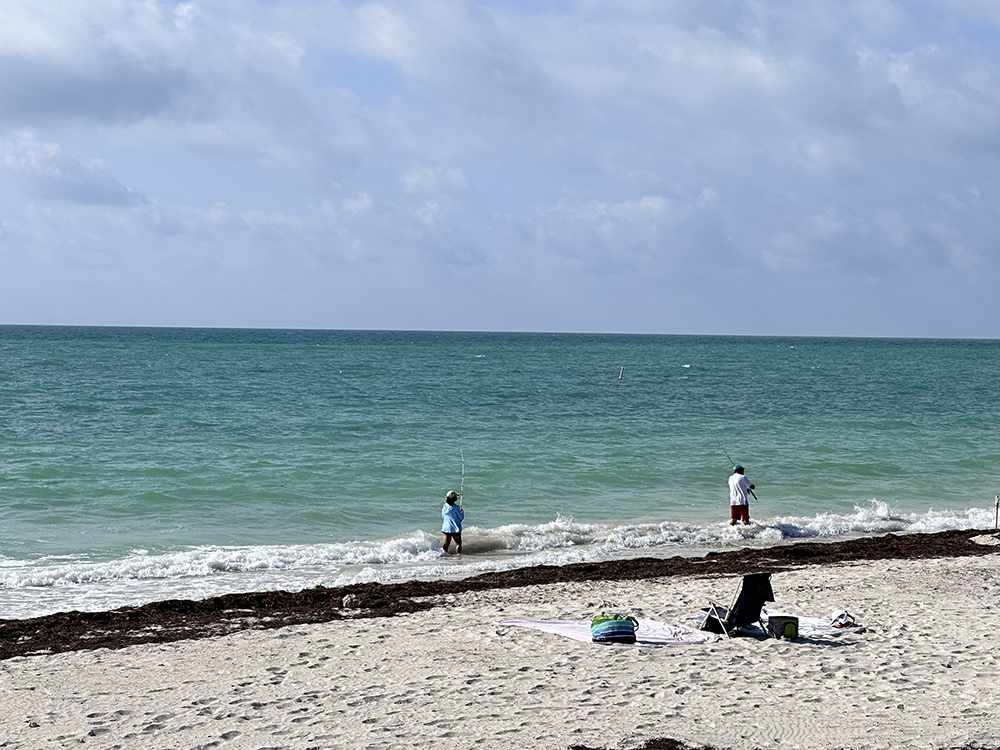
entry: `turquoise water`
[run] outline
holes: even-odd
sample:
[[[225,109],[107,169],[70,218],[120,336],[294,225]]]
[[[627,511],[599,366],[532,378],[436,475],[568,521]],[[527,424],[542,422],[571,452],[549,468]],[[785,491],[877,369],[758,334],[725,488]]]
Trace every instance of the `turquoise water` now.
[[[633,554],[680,554],[793,539],[993,525],[1000,446],[1000,341],[969,341],[596,335],[31,327],[0,328],[0,618],[68,609],[96,609],[176,596],[204,596],[229,591],[470,574],[528,564],[552,564]],[[442,495],[461,486],[464,469],[467,553],[459,560],[438,552]],[[749,530],[728,527],[728,452],[758,487]]]

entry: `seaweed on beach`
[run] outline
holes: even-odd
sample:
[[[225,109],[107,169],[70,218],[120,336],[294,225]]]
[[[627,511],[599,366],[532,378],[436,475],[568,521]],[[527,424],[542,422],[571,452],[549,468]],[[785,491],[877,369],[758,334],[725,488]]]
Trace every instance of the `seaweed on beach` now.
[[[889,535],[838,542],[802,542],[765,548],[749,548],[709,554],[704,557],[640,558],[558,566],[537,566],[481,575],[456,581],[411,581],[395,584],[357,584],[338,588],[318,587],[297,592],[278,591],[224,595],[201,600],[170,600],[100,612],[68,612],[21,620],[0,620],[0,659],[103,648],[118,649],[142,643],[163,643],[226,635],[240,630],[265,629],[346,619],[388,617],[437,607],[448,594],[569,582],[638,580],[679,576],[727,576],[758,572],[776,572],[809,565],[831,565],[881,559],[917,559],[987,555],[1000,552],[1000,546],[973,543],[972,538],[990,532],[969,530],[927,534]],[[668,746],[654,746],[643,750],[674,750]]]
[[[670,738],[656,738],[648,740],[633,750],[718,750],[718,748],[708,745],[695,746]],[[568,750],[610,750],[607,748],[598,748],[581,745],[572,745]]]
[[[670,738],[654,738],[645,741],[642,745],[633,750],[720,750],[714,746],[708,745],[695,746]],[[974,744],[969,744],[961,747],[952,747],[945,750],[1000,750],[1000,748],[983,746]],[[601,748],[582,745],[571,745],[568,750],[612,750],[609,748]]]

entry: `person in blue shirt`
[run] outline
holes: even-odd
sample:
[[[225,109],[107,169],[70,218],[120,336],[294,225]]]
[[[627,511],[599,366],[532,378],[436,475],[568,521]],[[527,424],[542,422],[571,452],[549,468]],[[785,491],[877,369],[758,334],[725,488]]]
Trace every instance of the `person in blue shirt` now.
[[[458,494],[450,490],[446,495],[445,504],[442,509],[443,524],[442,529],[444,536],[443,549],[447,554],[453,538],[456,544],[456,554],[462,554],[462,542],[461,535],[464,512],[460,505],[456,504],[459,498]]]

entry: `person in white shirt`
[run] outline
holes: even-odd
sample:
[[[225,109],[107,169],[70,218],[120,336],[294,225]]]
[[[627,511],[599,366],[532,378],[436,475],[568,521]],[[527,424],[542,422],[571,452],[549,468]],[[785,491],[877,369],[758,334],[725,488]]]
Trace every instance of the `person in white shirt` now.
[[[729,479],[731,515],[730,526],[740,522],[748,526],[750,522],[749,516],[748,493],[751,494],[755,486],[744,474],[745,468],[741,465],[736,465]]]

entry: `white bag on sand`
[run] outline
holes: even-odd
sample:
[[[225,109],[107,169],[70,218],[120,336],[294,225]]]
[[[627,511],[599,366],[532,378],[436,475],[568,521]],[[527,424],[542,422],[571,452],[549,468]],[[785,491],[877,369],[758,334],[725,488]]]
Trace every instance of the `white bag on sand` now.
[[[854,617],[845,610],[834,610],[831,615],[831,619],[830,626],[836,628],[842,628],[855,627],[857,624]]]

